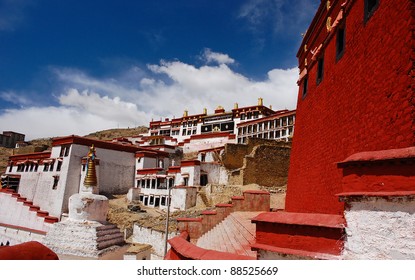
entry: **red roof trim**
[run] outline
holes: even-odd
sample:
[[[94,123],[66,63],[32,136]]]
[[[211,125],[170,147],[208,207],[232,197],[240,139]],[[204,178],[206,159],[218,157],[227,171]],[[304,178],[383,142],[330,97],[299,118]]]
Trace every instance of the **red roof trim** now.
[[[25,227],[18,226],[9,224],[1,223],[0,222],[0,226],[6,227],[14,229],[21,230],[29,232],[31,232],[42,235],[46,235],[48,233],[45,231],[43,231],[29,228]]]
[[[405,159],[415,159],[415,147],[406,147],[408,148],[394,149],[375,151],[368,151],[356,153],[350,156],[343,161],[337,163],[338,167],[343,167],[351,164],[360,163],[364,163],[380,161],[400,160]]]
[[[145,169],[141,169],[137,170],[137,175],[143,175],[150,174],[154,174],[163,170],[163,168],[147,168]]]
[[[69,144],[76,144],[80,145],[89,146],[93,145],[97,148],[107,149],[133,153],[142,149],[141,147],[130,145],[124,145],[110,142],[91,139],[75,135],[70,136],[55,138],[52,141],[52,146],[57,146]]]
[[[200,166],[200,164],[201,164],[199,160],[188,160],[184,161],[181,161],[181,167],[196,166]]]
[[[304,213],[282,212],[269,212],[260,214],[251,220],[254,223],[258,222],[275,223],[297,225],[312,226],[334,228],[344,228],[346,224],[344,217],[339,215],[324,214]]]
[[[46,152],[42,152],[32,153],[27,154],[15,155],[9,156],[9,160],[15,161],[22,160],[38,160],[48,158],[50,158],[51,154],[50,150]]]
[[[180,173],[180,171],[181,167],[179,166],[170,166],[168,169],[168,173]]]
[[[292,116],[296,114],[296,110],[291,110],[293,111],[289,111],[281,113],[273,114],[273,115],[262,118],[257,119],[240,123],[237,126],[238,128],[241,127],[248,125],[249,125],[262,122],[271,120],[275,120],[275,119],[288,116]]]

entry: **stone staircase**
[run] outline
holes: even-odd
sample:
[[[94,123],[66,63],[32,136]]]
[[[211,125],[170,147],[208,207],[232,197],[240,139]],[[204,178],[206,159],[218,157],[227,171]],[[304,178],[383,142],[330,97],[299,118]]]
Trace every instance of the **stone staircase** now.
[[[119,246],[126,244],[125,243],[125,242],[123,234],[117,226],[113,224],[108,224],[110,225],[105,225],[97,227],[96,230],[97,242],[97,246],[98,250],[103,250],[112,246],[120,245]]]
[[[45,233],[50,229],[50,225],[58,222],[60,220],[56,217],[50,216],[48,212],[41,210],[39,206],[33,205],[33,202],[10,189],[0,189],[0,223],[7,227],[18,228],[24,228],[27,230],[41,231]]]
[[[256,225],[251,223],[251,219],[258,215],[260,212],[233,212],[217,225],[198,239],[196,245],[201,248],[247,256],[256,258],[256,252],[251,250],[251,245],[255,243],[255,237]]]

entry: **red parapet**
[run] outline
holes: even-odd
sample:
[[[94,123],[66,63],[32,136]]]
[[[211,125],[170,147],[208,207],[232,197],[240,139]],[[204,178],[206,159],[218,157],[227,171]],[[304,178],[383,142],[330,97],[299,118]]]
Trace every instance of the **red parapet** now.
[[[301,213],[273,212],[271,213],[264,213],[259,215],[251,221],[256,224],[256,243],[265,246],[273,247],[275,251],[285,255],[290,250],[294,252],[296,250],[303,252],[310,252],[310,254],[321,254],[340,255],[343,249],[345,221],[343,217],[338,215]],[[259,245],[256,249],[261,249]]]
[[[342,173],[342,194],[359,195],[382,193],[405,193],[414,191],[415,181],[415,147],[408,148],[363,152],[351,155],[345,160],[337,164]]]
[[[45,223],[48,223],[52,224],[57,222],[60,220],[56,217],[48,216],[45,216],[44,219]]]
[[[179,236],[173,238],[168,241],[171,247],[165,259],[170,260],[255,260],[255,258],[234,254],[205,249],[198,247]]]
[[[35,205],[31,205],[30,207],[29,205],[29,211],[38,212],[40,209],[40,207]]]
[[[41,217],[45,217],[49,215],[50,214],[46,211],[38,210],[37,212],[37,216]]]
[[[32,242],[28,242],[12,246],[1,247],[0,252],[0,260],[60,260],[56,253],[40,243],[35,241],[30,241]]]

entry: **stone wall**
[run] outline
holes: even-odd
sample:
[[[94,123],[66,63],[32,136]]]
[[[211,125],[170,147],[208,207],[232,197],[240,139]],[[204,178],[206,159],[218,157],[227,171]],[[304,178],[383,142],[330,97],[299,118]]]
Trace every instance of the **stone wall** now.
[[[254,183],[263,186],[271,187],[278,186],[284,186],[287,182],[290,153],[290,143],[264,139],[250,138],[247,144],[227,144],[222,159],[224,164],[230,171],[229,184],[238,185],[245,185]]]

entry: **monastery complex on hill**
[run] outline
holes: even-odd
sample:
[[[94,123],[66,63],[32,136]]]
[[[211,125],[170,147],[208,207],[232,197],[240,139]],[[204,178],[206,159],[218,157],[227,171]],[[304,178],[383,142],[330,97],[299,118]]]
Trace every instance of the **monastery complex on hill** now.
[[[263,105],[261,97],[256,105],[241,108],[237,103],[230,112],[219,106],[210,115],[205,108],[202,114],[190,115],[185,111],[183,117],[150,122],[149,134],[116,139],[111,142],[98,141],[76,136],[68,136],[54,139],[51,151],[10,157],[9,165],[2,179],[3,188],[0,194],[0,238],[15,244],[36,239],[57,253],[98,255],[123,241],[116,229],[105,223],[106,199],[102,194],[125,193],[130,201],[137,200],[147,206],[169,211],[182,210],[195,206],[201,191],[207,191],[211,185],[220,185],[226,188],[233,184],[246,185],[252,182],[268,187],[287,184],[285,209],[270,208],[270,192],[263,190],[248,190],[206,210],[196,217],[177,218],[178,232],[170,235],[135,226],[132,240],[153,245],[153,254],[170,260],[249,259],[415,259],[415,236],[413,226],[415,222],[415,81],[415,5],[413,0],[322,0],[297,53],[299,71],[297,107],[295,111],[282,110],[276,111]],[[95,238],[85,238],[82,244],[71,241],[70,232],[85,236],[91,233]],[[288,174],[288,182],[282,180],[285,167]],[[169,244],[169,250],[162,244],[165,237]],[[85,229],[85,220],[93,230]]]

